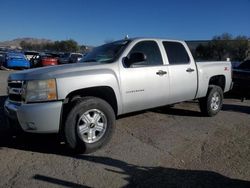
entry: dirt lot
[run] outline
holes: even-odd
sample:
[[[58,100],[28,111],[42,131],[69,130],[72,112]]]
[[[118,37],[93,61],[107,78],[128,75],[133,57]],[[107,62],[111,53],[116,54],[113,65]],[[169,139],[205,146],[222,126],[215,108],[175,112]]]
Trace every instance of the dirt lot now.
[[[110,143],[104,148],[90,155],[71,155],[63,143],[57,142],[56,135],[31,135],[23,137],[9,137],[8,128],[3,118],[3,104],[6,93],[6,79],[9,72],[0,70],[0,187],[212,187],[250,187],[250,100],[242,102],[238,99],[227,98],[222,111],[215,118],[202,117],[195,102],[190,102],[179,104],[172,108],[161,108],[138,113],[120,118],[117,122],[116,131]]]

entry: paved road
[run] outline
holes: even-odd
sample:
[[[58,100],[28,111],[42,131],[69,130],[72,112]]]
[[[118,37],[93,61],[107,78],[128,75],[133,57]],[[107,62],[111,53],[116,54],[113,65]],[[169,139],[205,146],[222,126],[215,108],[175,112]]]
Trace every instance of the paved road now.
[[[0,187],[137,187],[250,187],[250,100],[242,102],[237,99],[226,99],[223,109],[215,118],[202,117],[195,102],[190,102],[179,104],[172,108],[161,108],[134,114],[120,118],[117,122],[116,131],[110,143],[104,148],[92,154],[86,155],[71,155],[65,147],[64,143],[59,143],[54,135],[30,135],[25,137],[9,138],[8,133],[8,128],[3,119],[2,107],[6,90],[4,85],[8,72],[0,70],[0,183]]]

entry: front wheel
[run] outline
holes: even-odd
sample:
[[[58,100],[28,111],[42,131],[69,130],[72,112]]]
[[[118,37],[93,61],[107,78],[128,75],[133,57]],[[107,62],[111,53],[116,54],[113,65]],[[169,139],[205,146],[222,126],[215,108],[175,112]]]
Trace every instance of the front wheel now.
[[[199,99],[200,108],[202,113],[207,116],[214,116],[221,110],[223,102],[223,92],[220,86],[211,85],[210,87],[209,85],[207,96],[203,98]]]
[[[111,106],[105,101],[99,98],[91,97],[81,99],[77,100],[74,106],[68,115],[65,124],[64,132],[67,145],[72,149],[78,153],[90,153],[105,145],[110,139],[114,129],[115,125],[115,115],[113,110]]]

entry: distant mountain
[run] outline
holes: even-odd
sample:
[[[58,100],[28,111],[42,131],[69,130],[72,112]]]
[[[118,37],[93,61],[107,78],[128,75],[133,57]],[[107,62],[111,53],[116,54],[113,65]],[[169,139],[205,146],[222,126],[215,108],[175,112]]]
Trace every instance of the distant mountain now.
[[[29,38],[18,38],[16,39],[12,39],[14,40],[0,42],[0,47],[7,47],[20,48],[20,43],[23,41],[28,42],[26,43],[37,44],[50,43],[54,41],[46,39]]]

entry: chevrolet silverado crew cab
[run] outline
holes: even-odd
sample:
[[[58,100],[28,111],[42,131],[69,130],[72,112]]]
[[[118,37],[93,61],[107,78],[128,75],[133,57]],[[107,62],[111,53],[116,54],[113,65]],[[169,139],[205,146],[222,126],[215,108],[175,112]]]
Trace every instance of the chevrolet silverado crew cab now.
[[[232,81],[230,62],[195,62],[185,42],[181,41],[149,38],[136,38],[112,42],[95,48],[82,59],[79,63],[54,66],[22,71],[11,74],[8,79],[8,98],[5,103],[5,111],[11,125],[20,125],[23,131],[35,133],[62,133],[68,146],[77,152],[88,153],[94,151],[107,143],[111,136],[114,129],[116,117],[122,114],[176,103],[189,100],[198,99],[201,111],[204,115],[213,116],[220,111],[223,101],[223,93],[230,90]]]

